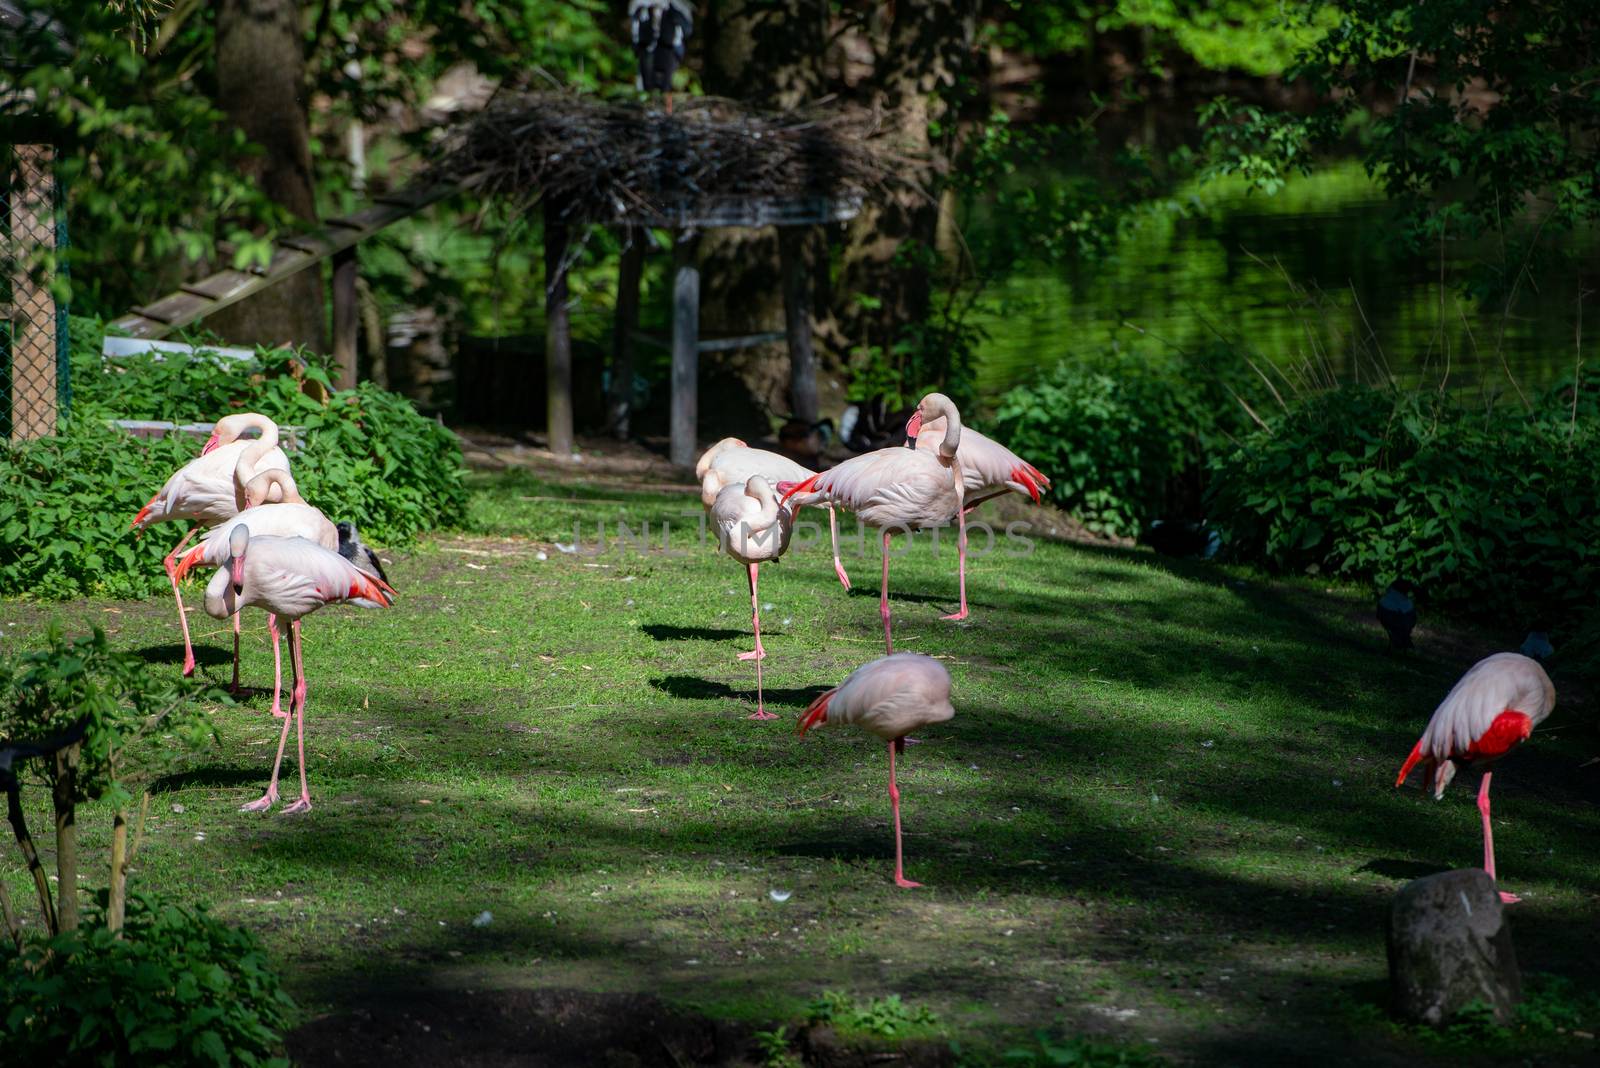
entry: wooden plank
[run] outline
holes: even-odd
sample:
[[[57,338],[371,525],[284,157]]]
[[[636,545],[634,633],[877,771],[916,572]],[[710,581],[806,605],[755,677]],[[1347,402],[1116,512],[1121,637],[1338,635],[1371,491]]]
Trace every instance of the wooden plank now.
[[[634,374],[634,334],[637,330],[640,292],[646,231],[641,228],[626,228],[623,234],[624,246],[621,252],[614,315],[613,336],[607,395],[607,429],[618,441],[629,438]]]
[[[721,338],[703,339],[697,343],[697,351],[701,353],[731,351],[784,340],[787,335],[782,331],[772,331],[753,334]]]
[[[132,313],[112,321],[108,326],[130,337],[137,338],[152,338],[161,336],[171,329],[169,325]]]
[[[256,276],[246,272],[228,269],[218,272],[196,282],[183,285],[181,289],[186,292],[212,300],[227,300],[244,287],[252,285]]]
[[[351,244],[341,235],[337,238],[324,232],[313,232],[297,234],[279,238],[276,243],[318,256],[329,256]]]
[[[817,380],[817,363],[812,343],[810,289],[805,251],[806,236],[811,231],[798,227],[784,227],[777,230],[785,311],[785,326],[790,360],[791,410],[795,417],[809,424],[819,419],[819,402]]]
[[[544,231],[546,338],[545,352],[547,408],[547,434],[550,451],[559,458],[571,457],[573,444],[572,365],[566,263],[569,241],[569,229],[559,218],[550,201],[546,199]]]
[[[674,283],[673,296],[669,459],[676,466],[693,468],[697,458],[698,320],[700,278],[697,257],[698,237],[680,230],[674,241]]]
[[[297,249],[290,248],[276,243],[272,254],[266,266],[254,266],[249,269],[251,273],[274,280],[287,276],[317,261],[321,258]]]
[[[153,304],[140,307],[136,311],[143,316],[169,325],[183,321],[189,321],[204,314],[214,302],[207,298],[180,291],[170,294]]]
[[[681,229],[704,229],[726,227],[758,228],[768,226],[817,225],[849,220],[859,214],[863,203],[860,197],[831,198],[818,196],[797,198],[705,198],[674,205],[657,216],[635,220],[644,225]]]
[[[359,211],[326,220],[327,225],[348,229],[359,229],[368,231],[380,229],[411,213],[410,209],[390,204],[374,204]]]
[[[337,386],[341,389],[354,389],[357,383],[357,340],[359,323],[357,301],[358,259],[353,245],[338,252],[333,258],[332,290],[333,318],[332,351],[337,372]]]

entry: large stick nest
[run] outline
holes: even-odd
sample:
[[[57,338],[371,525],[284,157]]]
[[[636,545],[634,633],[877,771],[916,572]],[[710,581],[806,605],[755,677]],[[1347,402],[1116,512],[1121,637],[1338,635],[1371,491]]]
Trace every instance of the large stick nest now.
[[[880,196],[893,186],[913,183],[917,162],[895,153],[881,115],[858,108],[760,114],[726,98],[682,98],[672,116],[658,109],[567,94],[504,94],[446,135],[434,174],[503,203],[516,215],[546,202],[568,221],[650,225],[693,225],[698,216],[727,216],[731,204],[777,204],[803,218],[806,205],[851,203]]]

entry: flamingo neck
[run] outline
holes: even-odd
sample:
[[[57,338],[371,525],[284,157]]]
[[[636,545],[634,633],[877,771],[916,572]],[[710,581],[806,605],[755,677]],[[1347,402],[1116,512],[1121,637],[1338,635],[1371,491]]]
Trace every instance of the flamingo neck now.
[[[778,520],[779,505],[773,490],[767,484],[760,484],[752,491],[750,487],[746,487],[746,496],[756,500],[760,506],[760,510],[750,523],[753,529],[765,529],[773,525]]]

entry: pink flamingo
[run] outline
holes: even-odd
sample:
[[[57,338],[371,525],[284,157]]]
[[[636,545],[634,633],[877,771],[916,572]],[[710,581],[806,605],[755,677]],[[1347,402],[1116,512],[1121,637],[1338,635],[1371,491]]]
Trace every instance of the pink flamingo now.
[[[722,488],[711,510],[720,541],[728,555],[747,566],[756,646],[752,652],[738,654],[738,660],[755,660],[758,689],[758,710],[747,718],[761,720],[778,718],[764,709],[762,663],[766,654],[760,638],[758,571],[761,562],[776,560],[786,551],[791,537],[793,519],[789,510],[778,502],[768,481],[758,474],[749,478],[745,485],[730,485]]]
[[[1395,785],[1400,787],[1419,760],[1424,765],[1424,785],[1439,799],[1460,765],[1485,765],[1477,800],[1481,816],[1484,845],[1484,867],[1492,879],[1496,878],[1489,797],[1492,764],[1528,738],[1535,726],[1548,717],[1555,704],[1555,692],[1549,676],[1536,661],[1524,655],[1506,652],[1489,656],[1476,664],[1458,681],[1432,715],[1428,725],[1401,768]],[[1501,891],[1503,903],[1516,903],[1518,896]]]
[[[274,714],[285,720],[268,790],[260,799],[242,806],[243,811],[264,811],[278,800],[277,783],[291,718],[296,721],[301,797],[283,810],[284,815],[311,810],[304,749],[304,718],[307,688],[301,648],[300,619],[327,604],[346,603],[375,608],[391,606],[394,592],[387,584],[357,568],[339,554],[303,537],[253,537],[247,521],[232,524],[229,534],[227,566],[220,568],[206,587],[205,610],[219,620],[253,604],[269,612],[269,629],[273,639],[275,670]],[[277,696],[281,686],[280,621],[288,620],[293,684],[289,714],[277,711]]]
[[[842,685],[815,698],[798,723],[798,732],[802,737],[811,727],[827,723],[854,723],[889,743],[889,790],[895,830],[895,884],[908,889],[922,885],[904,878],[899,791],[895,775],[896,752],[903,753],[906,737],[911,731],[951,719],[955,711],[950,701],[951,681],[947,668],[923,654],[903,653],[879,658],[855,670]]]
[[[792,486],[780,485],[784,501],[804,491],[854,511],[862,523],[880,530],[883,562],[880,607],[887,653],[893,654],[889,600],[889,540],[892,532],[906,533],[943,526],[954,519],[959,525],[959,546],[964,550],[966,539],[964,515],[964,480],[957,452],[962,435],[960,416],[953,403],[941,393],[925,396],[907,426],[913,437],[925,418],[945,417],[947,426],[936,453],[896,446],[863,454]]]
[[[956,458],[961,466],[967,503],[964,511],[969,514],[984,502],[1009,492],[1016,492],[1030,497],[1037,504],[1040,499],[1040,491],[1050,489],[1050,479],[1006,447],[974,430],[963,427]],[[936,453],[942,444],[942,436],[946,428],[944,418],[926,419],[914,430],[918,417],[914,414],[906,430],[918,450]],[[957,612],[945,619],[960,620],[969,615],[965,587],[965,538],[958,544],[958,561],[960,604]]]
[[[706,509],[713,508],[718,494],[729,485],[744,486],[752,476],[760,475],[772,486],[802,482],[816,473],[784,456],[770,451],[751,448],[741,439],[729,437],[717,442],[703,453],[696,466],[696,477],[701,480],[701,500]],[[846,591],[852,587],[839,553],[836,511],[831,503],[817,501],[816,495],[806,494],[792,506],[794,513],[801,507],[820,503],[828,512],[831,543],[836,574]]]
[[[130,527],[140,531],[157,522],[180,521],[194,524],[163,562],[177,603],[185,650],[183,674],[190,677],[195,669],[195,658],[176,572],[176,560],[201,527],[209,528],[234,516],[242,508],[234,478],[242,460],[248,452],[251,463],[244,469],[248,475],[259,469],[289,469],[286,455],[277,447],[278,428],[271,419],[256,413],[244,413],[219,419],[200,456],[178,470],[135,516]],[[260,439],[253,442],[238,439],[251,426],[260,430]]]

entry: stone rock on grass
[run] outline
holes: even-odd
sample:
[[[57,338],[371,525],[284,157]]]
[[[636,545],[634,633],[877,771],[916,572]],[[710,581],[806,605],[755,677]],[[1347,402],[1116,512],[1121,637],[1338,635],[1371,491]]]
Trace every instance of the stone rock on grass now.
[[[1460,869],[1417,879],[1400,890],[1392,902],[1388,930],[1388,953],[1394,1012],[1406,1019],[1436,1026],[1444,1023],[1472,1002],[1488,1005],[1501,1023],[1509,1022],[1520,995],[1520,978],[1511,937],[1494,881],[1482,869]]]

